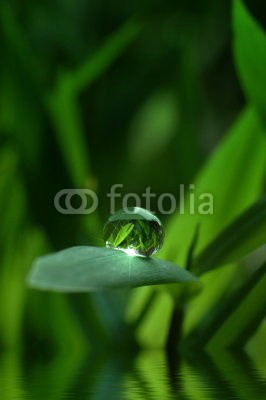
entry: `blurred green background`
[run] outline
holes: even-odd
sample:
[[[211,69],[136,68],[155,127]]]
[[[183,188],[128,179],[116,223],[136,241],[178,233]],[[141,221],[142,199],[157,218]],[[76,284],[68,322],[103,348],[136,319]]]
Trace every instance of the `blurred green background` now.
[[[157,211],[156,201],[161,193],[172,193],[178,198],[180,184],[198,184],[198,193],[208,191],[214,194],[214,216],[203,225],[197,250],[202,250],[217,234],[260,197],[265,189],[265,136],[266,94],[265,90],[266,40],[262,27],[266,25],[266,4],[262,1],[246,1],[244,10],[239,1],[219,0],[137,1],[133,2],[84,0],[11,1],[0,3],[0,203],[1,207],[0,242],[0,349],[7,359],[10,383],[21,355],[27,360],[54,360],[55,355],[74,353],[72,362],[91,349],[135,349],[136,344],[150,348],[162,348],[166,343],[176,294],[174,290],[143,288],[128,292],[87,295],[64,295],[36,292],[26,288],[25,279],[33,259],[42,254],[76,245],[103,245],[102,228],[110,212],[108,193],[114,183],[124,184],[123,193],[133,192],[141,195],[148,186],[157,195],[150,207]],[[223,298],[246,283],[265,255],[265,249],[247,260],[241,270],[238,263],[231,264],[204,276],[207,289],[192,301],[181,330],[190,338],[198,325],[205,345],[214,336],[206,328],[206,316],[220,313],[219,304]],[[265,278],[258,290],[234,318],[232,309],[217,327],[224,329],[212,346],[225,342],[231,344],[241,336],[232,332],[247,315],[258,315],[241,337],[241,347],[249,343],[249,351],[259,368],[265,370],[265,360],[261,350],[266,331],[262,316],[265,312]],[[198,217],[159,215],[166,227],[166,244],[161,256],[183,266],[198,221]],[[99,200],[97,212],[87,216],[61,214],[54,208],[54,195],[63,188],[90,188],[97,193]],[[183,398],[199,398],[200,384],[186,394]],[[60,362],[52,368],[65,370],[65,380],[71,368]],[[8,388],[6,398],[24,398],[23,393],[15,395]],[[142,366],[154,363],[148,357]],[[262,399],[262,388],[255,396]],[[126,387],[130,391],[130,373]],[[117,208],[121,207],[121,199],[117,199]],[[194,386],[187,377],[188,388]],[[151,378],[152,386],[157,379]]]

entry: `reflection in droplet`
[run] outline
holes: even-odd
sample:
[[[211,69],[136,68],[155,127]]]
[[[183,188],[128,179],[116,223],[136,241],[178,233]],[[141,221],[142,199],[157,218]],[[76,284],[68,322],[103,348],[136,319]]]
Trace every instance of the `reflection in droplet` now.
[[[104,227],[104,238],[107,247],[121,250],[130,255],[149,256],[153,255],[162,247],[164,236],[164,232],[163,227],[159,219],[149,211],[145,209],[137,207],[132,207],[134,208],[122,209],[110,216]]]

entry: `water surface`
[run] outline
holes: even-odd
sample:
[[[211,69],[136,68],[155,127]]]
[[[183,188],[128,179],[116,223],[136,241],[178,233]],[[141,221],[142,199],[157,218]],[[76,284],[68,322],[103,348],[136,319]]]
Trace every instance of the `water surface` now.
[[[73,356],[58,356],[48,361],[39,357],[34,357],[27,361],[14,352],[3,353],[0,360],[0,391],[2,400],[35,400],[76,399],[80,400],[91,399],[115,400],[124,399],[131,400],[135,399],[160,400],[164,399],[201,400],[233,399],[254,400],[265,400],[266,394],[265,372],[258,369],[251,360],[244,354],[236,356],[229,353],[220,353],[214,357],[204,354],[193,356],[189,359],[171,359],[162,351],[141,351],[135,356],[126,357],[118,354],[106,356],[97,354],[87,356],[83,358]]]

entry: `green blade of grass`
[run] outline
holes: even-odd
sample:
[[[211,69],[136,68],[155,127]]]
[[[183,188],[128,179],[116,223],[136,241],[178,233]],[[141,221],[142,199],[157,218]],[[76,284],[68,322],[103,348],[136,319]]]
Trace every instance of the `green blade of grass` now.
[[[105,248],[81,246],[67,249],[60,252],[41,257],[36,261],[28,278],[28,282],[29,286],[40,289],[57,291],[62,292],[86,292],[120,288],[134,287],[167,283],[196,281],[198,279],[186,270],[166,261],[153,258],[139,257],[132,257],[123,252]]]
[[[214,215],[201,215],[196,211],[194,215],[189,212],[189,196],[187,196],[185,207],[186,212],[182,215],[175,213],[166,229],[166,238],[164,247],[160,252],[160,257],[172,260],[181,265],[186,265],[187,258],[191,258],[198,254],[219,234],[221,230],[256,200],[261,192],[264,175],[265,159],[265,140],[256,113],[251,109],[246,109],[226,137],[223,140],[209,160],[196,180],[194,194],[196,200],[202,193],[209,192],[214,196]],[[196,298],[191,300],[191,305],[187,310],[184,322],[184,332],[189,332],[209,310],[211,304],[216,301],[230,282],[235,272],[235,264],[203,276],[204,289]],[[178,298],[178,302],[183,298],[188,298],[192,289],[199,290],[195,286],[184,293],[183,287],[168,285],[167,289],[172,296]],[[197,228],[199,231],[197,241],[193,244]],[[188,254],[192,244],[193,254]],[[243,174],[243,164],[246,168]],[[151,309],[151,313],[156,312]],[[149,327],[145,327],[146,332]]]
[[[166,229],[166,238],[164,248],[160,251],[160,256],[176,262],[181,265],[185,265],[188,250],[193,238],[197,225],[199,225],[200,231],[195,250],[196,255],[222,231],[228,224],[248,207],[256,201],[261,192],[265,175],[265,139],[257,116],[253,109],[246,109],[228,134],[224,138],[208,161],[195,181],[195,188],[193,192],[195,200],[195,213],[190,213],[190,196],[186,196],[183,214],[175,213]],[[203,193],[210,193],[213,197],[213,214],[201,214],[196,206],[201,203],[197,200]]]
[[[243,88],[248,99],[255,105],[261,116],[265,124],[266,122],[266,100],[264,84],[265,80],[266,50],[266,35],[264,31],[250,14],[241,0],[235,0],[233,4],[234,37],[234,52],[236,65]]]
[[[222,308],[224,312],[215,319],[217,324],[213,324],[212,328],[209,332],[209,337],[208,348],[213,349],[223,347],[242,348],[254,333],[265,316],[266,304],[265,289],[266,291],[266,263],[264,263],[258,270],[254,272],[250,279],[245,282],[245,284],[229,297]],[[223,318],[220,317],[223,313]]]
[[[211,243],[216,236],[239,215],[258,199],[262,191],[265,172],[265,139],[257,115],[253,109],[249,108],[244,111],[231,130],[224,138],[203,169],[195,182],[195,199],[205,192],[213,194],[214,204],[213,214],[203,215],[197,212],[193,214],[189,213],[189,195],[186,201],[185,208],[186,212],[182,215],[175,214],[166,230],[166,241],[164,247],[160,253],[160,257],[175,261],[178,265],[185,265],[188,250],[192,241],[197,225],[199,225],[199,236],[194,251],[193,258],[199,254]],[[230,264],[228,267],[210,272],[203,277],[204,290],[192,301],[185,318],[184,327],[184,332],[188,332],[198,324],[201,318],[209,312],[210,305],[218,299],[229,284],[235,273],[235,265]]]
[[[189,335],[188,340],[196,342],[203,348],[216,335],[220,338],[220,328],[223,333],[222,339],[223,343],[223,347],[227,347],[231,344],[234,337],[234,346],[239,348],[239,347],[245,344],[245,341],[249,338],[249,334],[245,336],[245,340],[238,340],[242,334],[242,327],[246,331],[246,327],[253,327],[250,331],[250,335],[254,329],[254,320],[258,320],[261,321],[261,312],[263,309],[263,303],[266,307],[265,295],[258,299],[254,299],[254,305],[257,301],[262,304],[259,308],[251,307],[252,313],[248,313],[242,322],[238,318],[243,317],[241,309],[244,305],[245,300],[249,299],[249,295],[258,284],[264,280],[264,288],[265,286],[265,282],[266,262],[250,276],[248,276],[242,284],[232,292],[228,294],[224,294],[222,302],[220,301],[213,305],[213,308],[209,314],[202,320],[200,325],[193,331]],[[225,325],[232,320],[226,332],[226,336],[224,336],[225,333],[223,325]],[[234,333],[233,327],[236,328]]]
[[[39,90],[43,77],[43,68],[42,64],[30,46],[27,38],[16,17],[15,9],[11,3],[1,3],[0,10],[0,16],[1,26],[4,38],[7,42],[10,50],[15,56],[20,69],[24,73],[24,77],[33,83]]]
[[[89,57],[82,65],[72,72],[65,72],[60,74],[54,90],[48,96],[48,106],[55,129],[55,133],[71,177],[74,184],[78,187],[82,187],[86,184],[93,188],[95,179],[91,176],[89,154],[85,139],[85,134],[77,98],[81,91],[85,89],[107,69],[119,56],[138,34],[140,28],[138,24],[131,21],[126,23],[108,38],[95,54]]]
[[[266,195],[249,208],[242,214],[213,240],[199,255],[196,259],[193,266],[193,272],[199,275],[216,268],[227,263],[237,261],[252,251],[264,244],[266,240]]]
[[[94,81],[119,57],[132,41],[136,38],[140,31],[141,25],[136,21],[130,20],[126,22],[113,33],[99,49],[95,54],[91,56],[76,70],[66,75],[67,84],[70,86],[73,92],[78,93],[86,88]]]

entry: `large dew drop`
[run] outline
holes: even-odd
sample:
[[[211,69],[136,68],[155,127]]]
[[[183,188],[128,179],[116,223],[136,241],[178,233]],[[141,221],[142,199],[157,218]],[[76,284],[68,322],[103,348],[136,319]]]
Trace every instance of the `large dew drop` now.
[[[153,255],[162,247],[164,236],[164,231],[161,222],[157,217],[147,210],[139,207],[133,207],[135,208],[122,209],[110,216],[104,227],[104,239],[106,243],[106,247],[121,250],[130,255],[146,256],[147,257]]]

